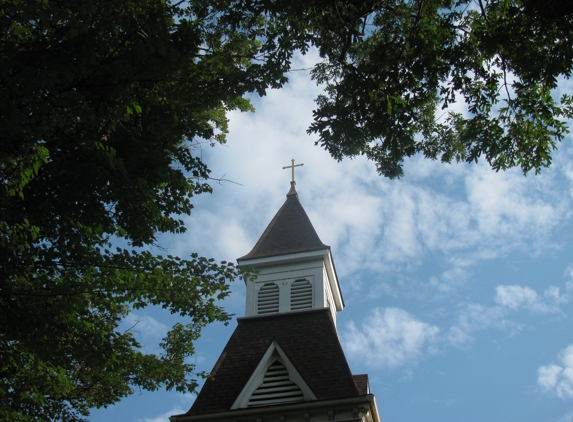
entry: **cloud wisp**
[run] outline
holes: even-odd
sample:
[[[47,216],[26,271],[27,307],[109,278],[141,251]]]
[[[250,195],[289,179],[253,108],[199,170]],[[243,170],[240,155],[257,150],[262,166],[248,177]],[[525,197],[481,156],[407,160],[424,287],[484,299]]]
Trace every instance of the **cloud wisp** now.
[[[564,303],[568,303],[570,299],[568,294],[561,294],[559,286],[549,286],[544,292],[543,296],[539,295],[536,291],[529,287],[524,287],[516,285],[501,285],[496,287],[496,291],[495,302],[502,306],[514,311],[521,309],[525,309],[537,313],[556,313],[561,312],[560,305]]]
[[[516,322],[517,311],[525,311],[535,315],[562,313],[562,305],[569,303],[570,299],[566,283],[566,292],[562,294],[560,288],[554,285],[547,287],[542,295],[538,294],[535,290],[528,286],[510,285],[500,285],[495,288],[494,302],[497,304],[493,306],[487,306],[480,304],[466,304],[459,313],[456,323],[450,327],[447,340],[449,344],[459,347],[466,347],[474,338],[472,334],[492,328],[514,332],[522,330],[522,323]]]

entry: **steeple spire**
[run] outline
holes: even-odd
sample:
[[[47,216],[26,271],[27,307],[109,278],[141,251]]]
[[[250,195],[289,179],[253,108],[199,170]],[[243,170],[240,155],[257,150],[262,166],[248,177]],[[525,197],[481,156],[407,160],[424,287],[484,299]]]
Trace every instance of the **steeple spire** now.
[[[265,230],[252,250],[246,255],[237,260],[242,261],[250,259],[259,258],[296,253],[306,252],[330,248],[321,241],[305,211],[300,203],[295,187],[296,182],[291,181],[291,187],[287,195],[287,199]]]

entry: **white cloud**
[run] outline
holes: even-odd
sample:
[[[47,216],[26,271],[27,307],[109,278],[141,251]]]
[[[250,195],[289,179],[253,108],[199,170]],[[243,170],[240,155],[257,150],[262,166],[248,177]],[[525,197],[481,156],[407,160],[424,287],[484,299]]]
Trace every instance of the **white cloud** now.
[[[495,302],[503,306],[508,307],[513,310],[517,310],[521,306],[533,308],[538,303],[539,299],[537,293],[532,289],[528,287],[523,287],[515,285],[509,286],[496,286],[496,293]]]
[[[538,295],[538,293],[529,287],[524,287],[516,285],[502,285],[496,287],[496,291],[495,302],[503,306],[515,311],[521,308],[540,313],[554,313],[560,311],[559,304],[568,302],[568,296],[560,294],[560,289],[556,286],[549,286],[545,291],[543,296]]]
[[[467,180],[469,200],[476,209],[476,218],[481,232],[490,235],[496,235],[496,240],[505,235],[510,235],[519,239],[532,237],[538,235],[545,238],[548,230],[552,230],[565,210],[562,203],[546,193],[543,187],[544,180],[535,180],[539,183],[531,183],[531,178],[527,178],[517,171],[494,173],[489,168],[476,167],[474,175]],[[516,232],[521,231],[521,235]]]
[[[442,291],[447,290],[452,291],[457,283],[463,279],[469,267],[480,261],[497,258],[515,249],[521,249],[533,254],[555,246],[548,239],[554,229],[567,214],[566,200],[550,196],[542,188],[543,183],[531,183],[516,171],[496,174],[484,164],[472,167],[465,167],[463,173],[455,166],[459,178],[458,195],[452,195],[448,192],[441,192],[439,188],[420,187],[406,180],[388,183],[384,180],[370,182],[378,191],[362,189],[361,179],[351,174],[353,168],[341,170],[348,175],[350,190],[358,193],[351,203],[359,211],[354,211],[336,191],[325,197],[329,204],[348,220],[354,218],[358,220],[363,216],[360,229],[356,223],[341,224],[342,219],[337,216],[326,219],[325,226],[335,227],[334,232],[337,236],[331,244],[336,252],[338,246],[349,253],[347,262],[351,262],[349,272],[364,269],[379,271],[397,269],[404,270],[404,265],[418,265],[430,252],[438,252],[451,267],[444,272],[442,283],[435,285]],[[360,248],[353,247],[349,244],[355,238]]]
[[[538,367],[538,377],[537,381],[540,387],[545,391],[555,394],[562,399],[573,399],[573,344],[571,344],[557,356],[559,364],[552,364],[545,366]]]
[[[448,342],[455,346],[465,346],[474,339],[473,333],[491,328],[504,329],[509,329],[513,332],[520,331],[523,326],[509,319],[510,311],[528,310],[537,313],[556,313],[561,311],[560,305],[569,302],[569,295],[560,293],[560,288],[556,286],[549,286],[541,297],[533,288],[516,285],[500,285],[495,288],[494,302],[498,305],[489,307],[479,304],[468,304],[459,312],[457,322],[450,327],[447,337]],[[434,279],[429,282],[435,285],[439,283],[438,279]]]
[[[247,225],[241,226],[242,221],[231,217],[232,208],[224,211],[226,212],[214,212],[208,209],[202,209],[199,211],[195,212],[189,217],[184,217],[186,224],[193,227],[193,232],[191,236],[176,237],[171,243],[171,248],[173,252],[183,257],[187,256],[192,252],[200,250],[201,253],[209,257],[217,257],[222,260],[229,260],[244,255],[250,251],[244,250],[246,244],[253,242],[246,230]],[[200,221],[200,225],[195,223]]]
[[[559,380],[559,376],[563,370],[563,368],[557,365],[549,365],[547,366],[543,366],[538,369],[538,384],[544,388],[548,390],[555,388]]]
[[[373,314],[365,319],[359,329],[353,322],[349,323],[343,333],[343,340],[345,349],[349,356],[365,361],[374,366],[392,368],[415,363],[426,349],[436,341],[439,331],[438,327],[422,322],[400,308],[375,308]]]

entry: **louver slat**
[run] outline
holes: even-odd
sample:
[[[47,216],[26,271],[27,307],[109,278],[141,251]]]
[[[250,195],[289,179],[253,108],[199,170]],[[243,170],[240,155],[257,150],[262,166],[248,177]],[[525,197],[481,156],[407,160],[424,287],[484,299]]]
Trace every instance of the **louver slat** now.
[[[291,310],[312,309],[312,284],[307,280],[297,280],[292,283],[291,288]]]
[[[303,401],[304,397],[302,392],[298,385],[297,385],[289,379],[288,371],[279,361],[275,361],[268,369],[264,377],[263,382],[255,391],[250,398],[248,405],[249,407],[295,401]]]
[[[274,283],[267,283],[259,290],[258,294],[257,309],[257,314],[264,314],[275,313],[279,311],[279,287]]]

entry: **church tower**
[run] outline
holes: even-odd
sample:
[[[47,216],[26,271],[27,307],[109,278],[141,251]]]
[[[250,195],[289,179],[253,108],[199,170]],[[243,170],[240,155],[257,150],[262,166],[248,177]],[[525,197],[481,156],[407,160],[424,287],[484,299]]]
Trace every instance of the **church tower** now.
[[[340,344],[336,327],[336,313],[343,310],[344,304],[330,248],[322,243],[299,200],[293,179],[286,200],[251,251],[246,255],[238,259],[239,266],[256,270],[256,278],[245,280],[247,287],[245,317],[238,318],[238,325],[191,408],[187,413],[170,417],[171,422],[285,422],[380,422],[374,395],[370,393],[367,375],[352,375]]]
[[[293,181],[285,203],[279,210],[249,254],[237,259],[240,266],[259,270],[255,280],[247,280],[247,299],[245,317],[312,309],[328,308],[331,312],[332,318],[336,322],[336,313],[342,310],[344,305],[329,246],[323,244],[317,234],[299,200]]]

